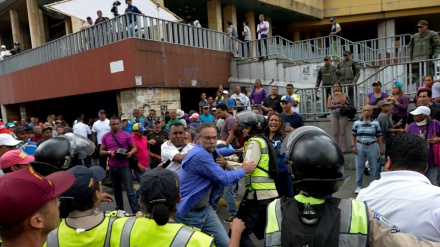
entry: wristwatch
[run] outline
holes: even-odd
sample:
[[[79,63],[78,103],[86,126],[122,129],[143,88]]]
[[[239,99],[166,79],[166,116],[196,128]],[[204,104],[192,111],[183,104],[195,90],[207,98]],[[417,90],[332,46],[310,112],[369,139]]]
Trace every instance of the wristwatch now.
[[[108,152],[108,156],[111,156],[111,152],[109,150]]]

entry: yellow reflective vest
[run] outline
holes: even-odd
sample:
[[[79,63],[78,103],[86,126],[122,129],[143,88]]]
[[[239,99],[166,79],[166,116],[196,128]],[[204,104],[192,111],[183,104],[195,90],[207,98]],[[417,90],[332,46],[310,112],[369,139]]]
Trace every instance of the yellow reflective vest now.
[[[261,156],[256,168],[251,174],[246,174],[245,181],[245,185],[246,189],[253,191],[258,190],[276,190],[276,188],[274,180],[270,178],[269,172],[269,157],[270,159],[268,147],[266,142],[263,138],[259,137],[252,137],[244,144],[245,148],[244,149],[246,153],[250,149],[254,148],[250,142],[255,141],[260,144],[261,150]]]
[[[338,206],[341,211],[339,242],[339,247],[367,246],[369,229],[368,208],[364,202],[356,200],[350,200],[342,199]],[[267,223],[265,231],[265,247],[277,246],[281,246],[281,227],[282,219],[281,204],[279,199],[276,199],[268,205],[267,212]],[[305,196],[300,194],[294,197],[298,202],[305,203],[309,203],[312,205],[322,204],[326,200]],[[302,224],[300,221],[298,224]]]
[[[213,237],[201,232],[178,223],[167,223],[166,225],[162,226],[157,225],[153,219],[145,218],[121,218],[116,220],[113,224],[110,243],[112,247],[124,247],[159,246],[182,247],[186,246],[191,247],[202,247],[213,246]]]
[[[66,224],[65,219],[62,220],[58,228],[49,233],[46,244],[43,246],[52,247],[70,247],[93,246],[99,246],[110,247],[110,235],[113,223],[116,219],[116,211],[110,213],[106,214],[102,222],[94,228],[82,231],[77,231],[77,229],[71,227]]]

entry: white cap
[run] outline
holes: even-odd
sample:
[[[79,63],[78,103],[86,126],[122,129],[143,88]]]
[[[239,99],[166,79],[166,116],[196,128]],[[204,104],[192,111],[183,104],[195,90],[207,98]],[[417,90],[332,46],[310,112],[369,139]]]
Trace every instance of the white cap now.
[[[12,135],[6,134],[0,134],[0,146],[15,146],[22,142],[22,141],[16,139],[11,136]]]
[[[1,46],[2,50],[4,47],[6,50],[6,46],[4,45]]]
[[[431,112],[430,108],[429,108],[425,106],[420,106],[418,107],[414,110],[410,112],[410,114],[415,115],[419,115],[423,114],[424,115],[429,116]]]
[[[229,92],[227,90],[223,90],[222,93],[225,94],[229,95]]]
[[[179,109],[177,109],[176,112],[176,116],[177,118],[181,118],[184,117],[184,113],[185,115],[184,111],[183,111]]]

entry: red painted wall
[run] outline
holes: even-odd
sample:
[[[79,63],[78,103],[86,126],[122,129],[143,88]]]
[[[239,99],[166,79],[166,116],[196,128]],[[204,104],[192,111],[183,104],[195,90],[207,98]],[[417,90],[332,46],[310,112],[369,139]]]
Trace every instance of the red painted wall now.
[[[142,87],[196,87],[203,88],[216,87],[220,84],[227,84],[230,74],[230,53],[210,50],[136,39],[127,39],[119,42],[29,68],[5,75],[0,75],[0,104],[5,105],[59,97],[135,87],[135,76],[142,76]],[[110,62],[115,62],[123,59],[124,65],[124,71],[116,73],[110,73]],[[197,81],[196,85],[192,85],[191,80]]]

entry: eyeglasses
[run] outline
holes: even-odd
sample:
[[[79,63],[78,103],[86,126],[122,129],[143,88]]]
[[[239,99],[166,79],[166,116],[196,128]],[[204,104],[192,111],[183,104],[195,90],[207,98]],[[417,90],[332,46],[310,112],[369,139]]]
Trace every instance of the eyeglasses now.
[[[217,136],[202,136],[200,137],[208,141],[211,140],[217,140]]]

